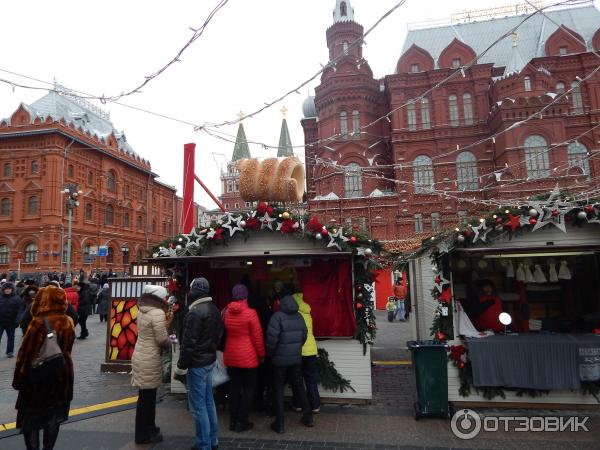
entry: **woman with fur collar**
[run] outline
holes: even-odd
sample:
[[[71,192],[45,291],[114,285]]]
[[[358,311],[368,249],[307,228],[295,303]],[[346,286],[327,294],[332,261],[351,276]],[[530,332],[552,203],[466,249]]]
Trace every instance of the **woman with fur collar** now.
[[[12,386],[19,392],[15,408],[17,409],[17,427],[23,433],[27,450],[40,449],[39,430],[43,428],[43,449],[53,449],[57,439],[60,425],[68,419],[70,404],[73,397],[73,385],[74,377],[71,353],[75,335],[73,320],[67,314],[67,301],[65,292],[58,287],[48,286],[38,291],[31,307],[32,320],[22,341],[17,357]],[[54,332],[55,338],[63,353],[65,364],[54,376],[46,378],[41,381],[33,381],[30,375],[32,361],[39,353],[47,333],[45,322],[46,318]]]
[[[155,443],[162,441],[160,430],[155,424],[155,410],[157,389],[162,385],[162,350],[170,348],[171,342],[167,332],[171,322],[171,317],[166,315],[168,291],[162,286],[146,285],[139,301],[139,311],[137,319],[138,336],[132,359],[132,385],[139,387],[139,393],[136,411],[135,438],[136,444]]]

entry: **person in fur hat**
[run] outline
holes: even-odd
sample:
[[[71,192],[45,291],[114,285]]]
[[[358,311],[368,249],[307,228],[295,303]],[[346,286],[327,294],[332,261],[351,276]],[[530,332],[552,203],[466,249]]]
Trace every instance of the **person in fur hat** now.
[[[170,347],[171,343],[167,331],[170,325],[172,318],[166,314],[168,291],[164,286],[146,285],[139,301],[139,311],[137,319],[138,336],[132,359],[132,385],[139,387],[139,393],[136,410],[135,431],[135,444],[157,443],[161,442],[163,438],[159,428],[155,424],[155,410],[157,389],[162,383],[162,350]]]
[[[31,309],[32,319],[23,338],[17,357],[12,386],[19,391],[16,404],[17,414],[16,426],[23,434],[27,450],[40,449],[39,430],[43,430],[43,449],[52,450],[57,440],[60,424],[67,420],[73,395],[74,374],[71,353],[75,337],[73,320],[66,313],[68,304],[64,290],[53,286],[49,286],[39,290],[33,302]],[[62,351],[65,365],[37,382],[31,376],[31,364],[38,354],[47,334],[45,319],[47,319],[54,332],[55,338]]]

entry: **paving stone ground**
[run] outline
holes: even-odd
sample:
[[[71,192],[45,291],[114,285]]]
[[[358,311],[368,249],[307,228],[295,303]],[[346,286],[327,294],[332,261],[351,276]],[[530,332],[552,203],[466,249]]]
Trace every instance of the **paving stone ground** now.
[[[256,413],[251,416],[255,426],[250,432],[239,434],[227,431],[227,410],[219,410],[221,449],[277,449],[294,450],[383,449],[470,449],[474,448],[518,450],[537,449],[600,449],[600,415],[592,416],[589,433],[519,433],[509,432],[485,433],[472,440],[464,441],[455,437],[450,430],[449,421],[442,419],[414,420],[412,410],[414,394],[414,377],[411,365],[373,365],[373,402],[369,405],[325,405],[316,418],[316,428],[305,428],[299,422],[299,415],[291,411],[287,413],[286,431],[285,435],[276,435],[268,428],[272,418]],[[62,427],[56,450],[146,449],[159,450],[189,449],[193,441],[194,423],[183,398],[161,392],[161,401],[157,406],[157,423],[163,430],[165,441],[154,446],[136,446],[133,441],[134,409],[104,415],[67,424]],[[74,406],[85,406],[135,395],[136,390],[129,385],[130,376],[123,374],[101,374],[100,365],[104,359],[105,325],[98,322],[98,316],[91,316],[90,321],[91,338],[76,342],[73,355],[76,375]],[[387,323],[385,313],[377,313],[379,320],[378,337],[372,352],[374,361],[406,361],[411,359],[405,343],[410,339],[410,323]],[[15,417],[14,404],[17,395],[10,386],[15,360],[0,359],[0,423],[13,421]],[[21,436],[0,438],[0,449],[24,449]]]

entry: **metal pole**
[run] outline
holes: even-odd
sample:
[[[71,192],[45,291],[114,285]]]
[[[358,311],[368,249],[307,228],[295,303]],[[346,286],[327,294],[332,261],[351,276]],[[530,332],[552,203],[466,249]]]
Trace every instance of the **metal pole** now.
[[[72,229],[72,217],[73,207],[71,204],[72,199],[69,199],[67,204],[68,212],[68,226],[67,245],[67,249],[66,272],[65,283],[71,283],[72,279],[71,278],[71,251]]]

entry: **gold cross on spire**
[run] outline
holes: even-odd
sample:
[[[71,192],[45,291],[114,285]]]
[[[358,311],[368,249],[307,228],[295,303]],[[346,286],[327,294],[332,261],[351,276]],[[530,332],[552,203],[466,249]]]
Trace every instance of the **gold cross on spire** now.
[[[245,113],[241,111],[237,114],[237,115],[240,120],[240,121],[244,119],[245,115]]]
[[[280,111],[281,111],[282,114],[284,119],[288,118],[287,117],[287,115],[288,109],[285,107],[287,106],[283,106]]]

